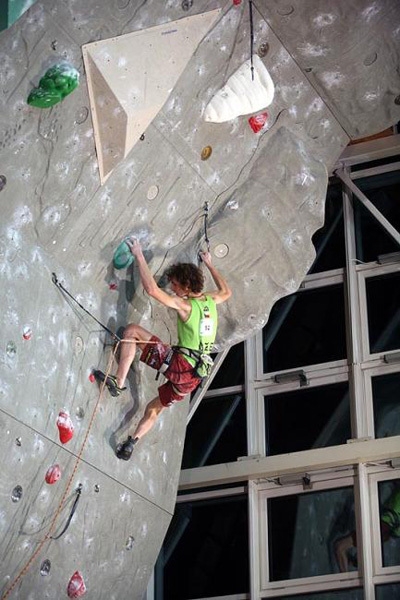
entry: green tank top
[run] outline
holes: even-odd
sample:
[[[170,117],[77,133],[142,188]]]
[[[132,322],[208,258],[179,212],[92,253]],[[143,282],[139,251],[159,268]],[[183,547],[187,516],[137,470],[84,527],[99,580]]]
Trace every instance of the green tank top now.
[[[385,503],[383,508],[383,512],[381,516],[381,520],[386,523],[389,527],[391,536],[396,537],[400,537],[400,489],[396,489]]]
[[[187,321],[183,322],[178,315],[177,329],[178,331],[178,345],[182,347],[188,348],[199,351],[204,354],[209,354],[212,350],[216,335],[218,318],[216,304],[211,296],[206,296],[204,300],[196,298],[191,298],[190,301],[192,308],[190,315]]]

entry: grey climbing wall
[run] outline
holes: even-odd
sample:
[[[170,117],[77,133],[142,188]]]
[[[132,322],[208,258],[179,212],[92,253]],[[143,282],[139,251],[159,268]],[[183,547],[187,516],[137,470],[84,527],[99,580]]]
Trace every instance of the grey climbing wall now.
[[[140,600],[173,511],[184,438],[187,402],[165,411],[153,430],[137,447],[129,463],[115,459],[115,445],[139,419],[146,402],[157,392],[153,374],[138,366],[130,373],[128,391],[118,400],[103,396],[89,378],[94,366],[105,367],[112,351],[102,329],[52,284],[52,272],[80,302],[113,330],[133,319],[167,340],[174,341],[174,316],[150,302],[141,288],[135,268],[114,273],[111,264],[114,249],[125,235],[135,233],[143,242],[150,265],[158,278],[172,261],[195,259],[204,242],[202,219],[204,202],[210,202],[209,236],[216,266],[227,276],[235,294],[222,309],[218,348],[245,338],[265,323],[274,301],[298,288],[315,255],[310,236],[322,225],[327,174],[350,139],[380,131],[400,120],[400,82],[398,78],[400,23],[397,0],[328,2],[317,0],[284,2],[260,0],[254,2],[254,45],[277,86],[265,128],[255,135],[245,116],[223,124],[204,123],[202,114],[211,97],[249,56],[250,27],[247,2],[234,6],[231,0],[197,0],[184,12],[180,1],[87,0],[83,2],[48,0],[36,3],[10,29],[0,34],[1,109],[0,113],[1,299],[0,447],[3,458],[0,491],[0,590],[4,596],[36,599],[65,597],[69,579],[78,569],[84,577],[88,598]],[[219,20],[197,49],[163,107],[126,159],[117,166],[104,186],[100,185],[81,49],[81,45],[214,9],[223,8]],[[49,110],[30,107],[25,99],[49,66],[66,59],[80,71],[80,87]],[[62,446],[55,423],[61,409],[68,410],[74,425],[74,438]],[[67,522],[80,483],[80,497],[67,531],[57,540],[47,539],[48,529],[55,538]],[[59,463],[62,477],[52,485],[45,483],[46,470]],[[208,161],[200,158],[204,146],[213,148]],[[46,559],[51,563],[50,573],[41,575],[41,566]]]

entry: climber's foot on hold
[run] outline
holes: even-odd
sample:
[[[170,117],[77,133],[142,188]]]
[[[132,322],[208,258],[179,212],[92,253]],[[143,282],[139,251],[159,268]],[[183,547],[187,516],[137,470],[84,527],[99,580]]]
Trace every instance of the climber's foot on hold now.
[[[137,442],[139,438],[137,438],[133,439],[131,436],[127,436],[129,437],[123,442],[118,445],[116,449],[116,456],[120,459],[125,460],[129,460],[132,454],[134,447],[134,446]]]
[[[104,382],[110,393],[114,397],[118,397],[122,391],[126,390],[126,387],[120,388],[117,384],[117,380],[115,376],[111,375],[106,376],[103,372],[99,370],[94,370],[93,374],[96,380],[101,383]]]

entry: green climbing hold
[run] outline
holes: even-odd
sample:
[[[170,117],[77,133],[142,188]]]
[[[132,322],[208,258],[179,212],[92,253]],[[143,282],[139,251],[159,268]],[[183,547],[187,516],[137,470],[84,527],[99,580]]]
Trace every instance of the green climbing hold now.
[[[134,257],[131,252],[126,240],[123,240],[117,248],[114,253],[113,262],[115,269],[121,269],[126,268],[132,264]]]
[[[33,89],[29,95],[27,102],[31,105],[40,108],[47,108],[52,106],[61,101],[77,87],[79,82],[79,72],[68,63],[63,62],[55,65],[46,71],[45,75],[40,79],[38,87]]]

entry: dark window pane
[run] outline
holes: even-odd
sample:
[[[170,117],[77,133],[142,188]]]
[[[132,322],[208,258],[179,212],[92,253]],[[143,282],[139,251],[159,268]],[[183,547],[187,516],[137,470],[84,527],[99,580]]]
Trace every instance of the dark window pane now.
[[[394,600],[400,598],[400,583],[393,583],[389,584],[381,585],[375,588],[375,592],[376,600]]]
[[[273,455],[335,445],[344,444],[351,436],[349,395],[347,381],[328,386],[312,388],[301,388],[296,391],[264,396],[265,408],[266,443],[267,455]]]
[[[400,273],[390,274],[366,279],[366,286],[370,351],[372,353],[392,350],[400,348]]]
[[[308,365],[322,363],[346,358],[345,319],[343,285],[336,285],[323,288],[302,291],[283,298],[274,305],[267,324],[263,330],[263,350],[264,372],[278,371]]]
[[[308,273],[315,273],[340,268],[345,266],[345,250],[344,229],[343,214],[342,191],[341,186],[337,184],[328,187],[325,208],[325,219],[324,226],[315,233],[312,239],[316,252],[316,259]]]
[[[187,428],[182,465],[182,469],[234,461],[239,457],[247,454],[246,419],[245,397],[241,394],[216,397],[207,397],[203,399]]]
[[[216,375],[209,387],[209,389],[217,389],[244,384],[244,343],[242,342],[231,347]]]
[[[354,201],[356,234],[357,259],[367,262],[375,261],[378,255],[399,251],[398,245],[371,214],[356,198]],[[358,180],[354,182],[373,204],[396,229],[400,230],[400,206],[398,201],[400,190],[400,171],[394,172]]]
[[[380,517],[381,535],[382,563],[384,567],[387,567],[400,565],[400,479],[381,482],[378,485],[379,503]]]
[[[341,536],[346,535],[355,530],[354,509],[354,497],[353,488],[342,488],[338,489],[313,492],[306,494],[286,496],[268,499],[268,526],[270,581],[277,581],[330,574],[340,572],[335,556],[335,542]]]
[[[325,592],[317,592],[298,595],[283,596],[275,597],[275,600],[297,600],[364,600],[363,589],[359,588],[355,589],[353,588],[348,590],[342,589],[336,590],[332,590]],[[393,600],[394,596],[389,599]]]
[[[248,559],[248,529],[247,496],[178,504],[159,557],[156,569],[161,576],[156,578],[164,584],[157,586],[156,595],[157,600],[184,600],[195,598],[233,594],[248,593],[250,589]]]
[[[351,166],[351,171],[353,172],[366,169],[372,168],[383,165],[395,163],[400,161],[400,155],[396,155],[387,157],[368,162],[359,163],[359,164]]]
[[[373,408],[374,412],[375,438],[381,438],[400,434],[400,406],[399,401],[400,379],[400,373],[394,373],[385,375],[372,377]]]

